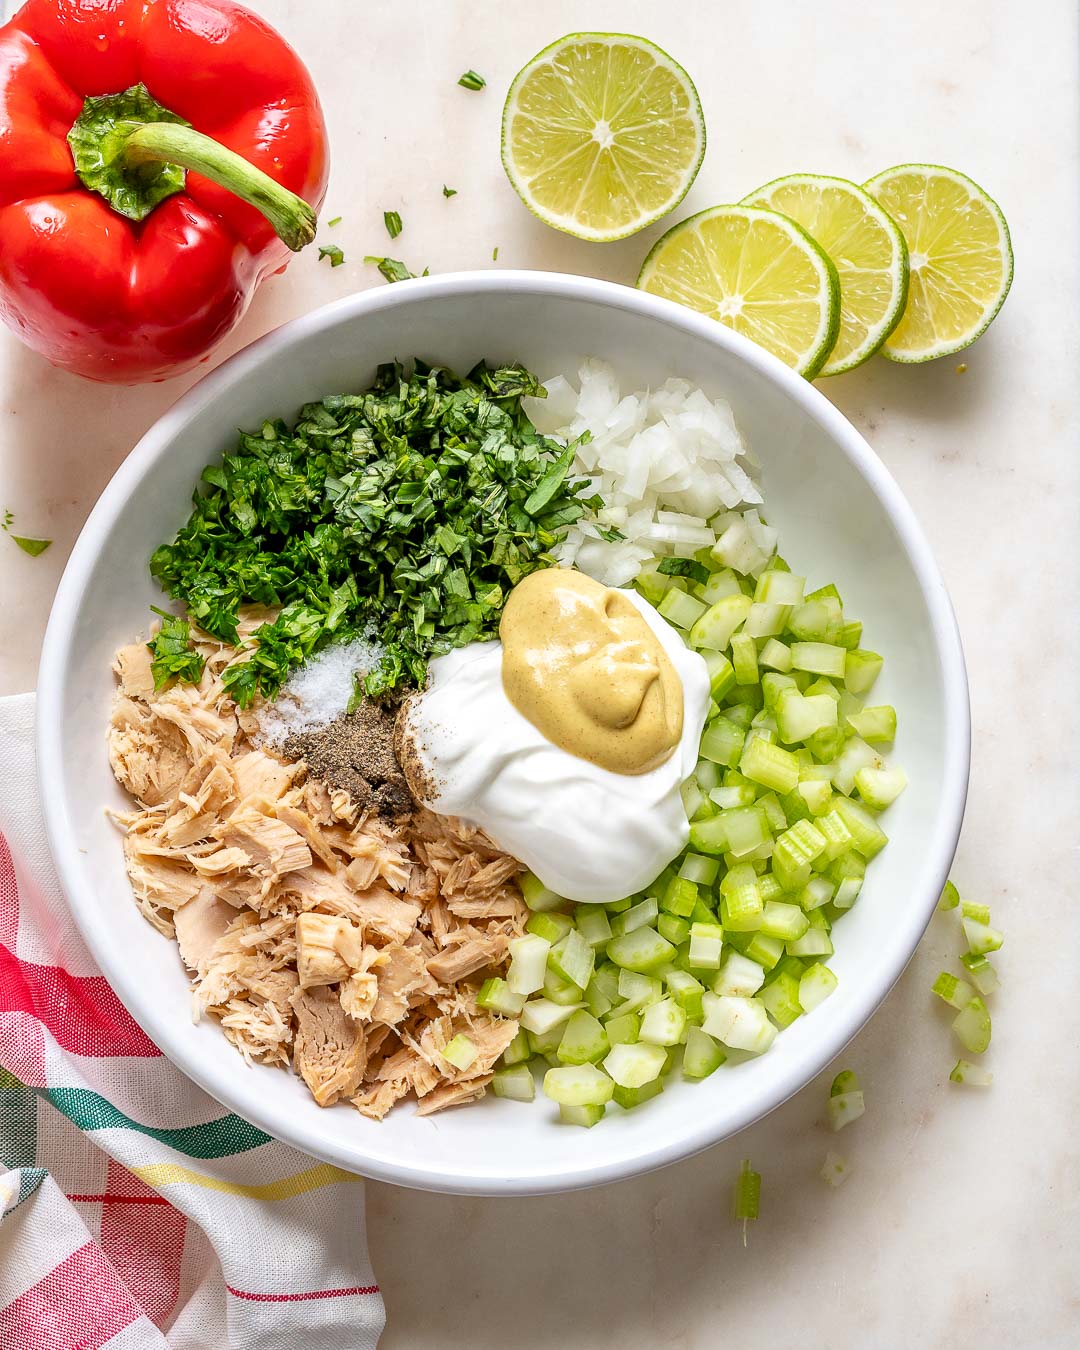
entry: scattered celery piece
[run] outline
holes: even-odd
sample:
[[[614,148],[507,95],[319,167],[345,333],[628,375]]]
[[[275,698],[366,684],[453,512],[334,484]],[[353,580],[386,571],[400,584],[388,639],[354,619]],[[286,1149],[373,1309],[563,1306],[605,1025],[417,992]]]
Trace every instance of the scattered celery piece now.
[[[960,1058],[950,1073],[949,1077],[951,1082],[965,1085],[986,1087],[992,1084],[993,1074],[982,1066]]]

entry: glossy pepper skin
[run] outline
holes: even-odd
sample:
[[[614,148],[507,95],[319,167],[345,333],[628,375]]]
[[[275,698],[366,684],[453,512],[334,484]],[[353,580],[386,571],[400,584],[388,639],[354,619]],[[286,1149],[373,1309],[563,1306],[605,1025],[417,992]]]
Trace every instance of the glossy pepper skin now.
[[[261,278],[283,266],[290,252],[263,215],[222,186],[189,169],[184,190],[163,200],[139,223],[124,217],[78,178],[67,137],[88,95],[116,94],[142,82],[160,104],[248,161],[317,209],[323,201],[328,170],[326,130],[316,90],[298,56],[276,32],[254,14],[229,0],[30,0],[0,32],[0,317],[26,344],[57,365],[96,380],[131,383],[165,378],[195,365],[237,324]]]

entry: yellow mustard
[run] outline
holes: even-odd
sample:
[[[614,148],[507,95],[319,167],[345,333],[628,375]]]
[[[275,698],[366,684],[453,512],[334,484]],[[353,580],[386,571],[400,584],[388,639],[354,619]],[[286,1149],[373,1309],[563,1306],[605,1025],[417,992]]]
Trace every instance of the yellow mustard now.
[[[513,706],[552,743],[574,755],[613,772],[629,775],[646,773],[666,761],[680,742],[683,720],[683,693],[680,678],[657,636],[627,595],[574,570],[551,567],[530,574],[511,591],[500,623],[503,689]]]

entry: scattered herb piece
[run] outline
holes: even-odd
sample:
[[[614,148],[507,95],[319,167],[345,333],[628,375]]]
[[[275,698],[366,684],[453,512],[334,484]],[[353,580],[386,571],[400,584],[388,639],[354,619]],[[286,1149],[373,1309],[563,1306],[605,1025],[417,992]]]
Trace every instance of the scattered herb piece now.
[[[341,248],[335,244],[319,246],[319,259],[329,258],[331,263],[331,267],[336,267],[344,263],[345,257]]]
[[[597,496],[583,496],[588,481],[567,477],[575,451],[537,433],[521,406],[522,397],[544,397],[543,385],[525,368],[478,366],[464,378],[417,361],[410,377],[396,363],[379,367],[374,385],[364,393],[332,395],[303,407],[294,426],[277,419],[241,437],[220,464],[207,466],[191,517],[172,542],[156,549],[149,567],[170,597],[186,602],[192,621],[223,642],[238,643],[237,617],[241,604],[281,605],[275,622],[263,624],[250,638],[248,659],[230,666],[223,677],[232,696],[244,707],[259,693],[272,698],[292,669],[323,646],[374,630],[386,654],[365,679],[364,692],[374,699],[401,685],[423,685],[429,658],[473,641],[495,638],[506,594],[523,576],[553,563],[552,551],[575,521],[603,504]]]
[[[2,523],[0,523],[0,528],[7,532],[14,519],[14,516],[10,509],[6,509],[4,512]]]
[[[385,211],[383,214],[384,223],[387,231],[392,240],[402,233],[403,226],[400,214],[395,211]]]
[[[497,262],[499,250],[498,246],[495,246],[492,253],[492,260]]]
[[[151,641],[146,644],[153,656],[151,667],[156,690],[160,690],[174,678],[186,683],[197,683],[203,673],[204,659],[191,643],[190,626],[186,619],[154,607],[153,612],[159,615],[162,621],[159,631]]]
[[[331,219],[327,223],[329,228],[333,228],[340,224],[343,218],[339,215]]]
[[[368,255],[363,259],[366,264],[375,265],[386,280],[391,283],[397,282],[413,278],[415,276],[403,262],[391,258],[372,255]],[[426,268],[422,275],[429,275]]]
[[[442,188],[442,193],[445,199],[457,195],[457,190],[449,187],[444,184]]]
[[[693,581],[704,585],[708,582],[711,574],[706,566],[692,559],[665,557],[658,563],[657,572],[662,575],[683,576]]]
[[[734,1192],[734,1216],[736,1220],[741,1220],[743,1225],[743,1246],[747,1246],[747,1222],[758,1219],[761,1183],[761,1175],[753,1170],[749,1159],[743,1159]]]
[[[53,540],[25,537],[16,535],[12,535],[14,542],[25,552],[33,557],[40,556],[51,544]]]
[[[471,91],[478,91],[482,89],[486,86],[486,80],[476,72],[472,70],[468,70],[458,80],[459,85]]]

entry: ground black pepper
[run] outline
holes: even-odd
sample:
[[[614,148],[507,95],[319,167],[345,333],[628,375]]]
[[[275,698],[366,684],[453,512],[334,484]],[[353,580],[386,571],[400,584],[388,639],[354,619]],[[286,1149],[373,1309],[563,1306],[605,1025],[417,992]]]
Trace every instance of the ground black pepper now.
[[[357,806],[365,810],[373,810],[385,818],[393,819],[412,813],[415,803],[394,751],[395,712],[366,699],[353,713],[345,714],[327,726],[290,735],[281,747],[288,759],[304,759],[311,775],[329,786],[347,791]]]

